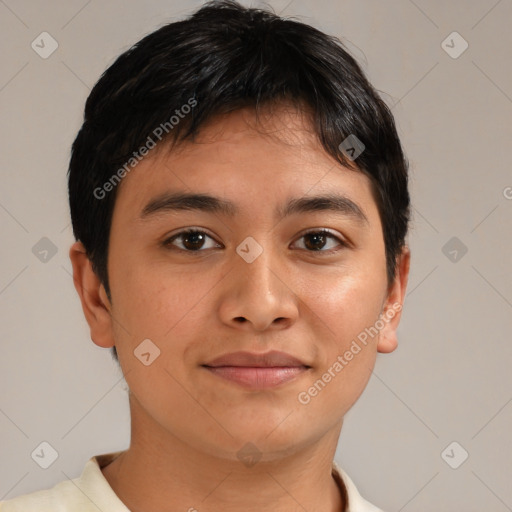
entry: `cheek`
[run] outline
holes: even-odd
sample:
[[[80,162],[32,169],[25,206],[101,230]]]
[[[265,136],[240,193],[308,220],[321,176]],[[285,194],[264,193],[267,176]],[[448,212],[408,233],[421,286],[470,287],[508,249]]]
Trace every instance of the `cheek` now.
[[[206,275],[200,283],[190,277],[190,272],[165,271],[163,268],[155,269],[135,265],[130,272],[119,273],[116,290],[117,296],[113,297],[116,315],[123,319],[132,338],[136,339],[153,338],[157,340],[164,340],[180,329],[180,324],[190,323],[195,310],[199,307],[201,300],[213,284],[209,285]]]
[[[305,283],[304,292],[301,297],[310,310],[316,316],[317,322],[324,326],[329,334],[330,345],[335,349],[342,349],[345,344],[367,327],[375,323],[381,311],[381,300],[383,295],[384,283],[374,277],[352,272],[350,276],[325,276],[321,279],[316,279],[314,283]]]
[[[307,396],[303,396],[302,403],[315,401],[319,411],[328,404],[334,404],[333,409],[334,418],[340,413],[340,409],[348,410],[364,390],[375,364],[378,334],[374,327],[381,311],[381,289],[378,281],[360,276],[353,276],[336,281],[325,282],[321,293],[308,293],[304,301],[314,314],[317,327],[316,335],[319,348],[319,364],[309,382],[310,387],[303,389]]]

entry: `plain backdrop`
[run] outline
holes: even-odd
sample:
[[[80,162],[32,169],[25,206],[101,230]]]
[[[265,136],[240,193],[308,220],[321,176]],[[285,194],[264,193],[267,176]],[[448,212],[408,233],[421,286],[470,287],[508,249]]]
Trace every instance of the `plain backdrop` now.
[[[295,17],[343,40],[394,113],[402,142],[410,164],[413,216],[409,241],[412,252],[412,267],[399,336],[400,347],[392,354],[379,354],[374,373],[364,394],[346,417],[336,457],[367,499],[388,511],[512,511],[512,373],[512,275],[512,178],[510,155],[512,132],[512,4],[511,0],[419,1],[271,0],[275,12]],[[71,144],[81,124],[84,104],[92,86],[116,57],[145,35],[168,22],[183,18],[200,5],[200,1],[164,1],[0,0],[0,175],[1,266],[0,271],[1,350],[0,365],[0,500],[52,486],[63,479],[78,477],[90,456],[127,448],[130,434],[126,384],[109,351],[93,345],[72,281],[68,250],[72,242],[66,176]],[[45,441],[57,451],[59,457],[47,470],[40,467],[30,455]],[[45,31],[59,44],[54,53],[44,59],[31,45]],[[50,252],[41,259],[41,246]]]

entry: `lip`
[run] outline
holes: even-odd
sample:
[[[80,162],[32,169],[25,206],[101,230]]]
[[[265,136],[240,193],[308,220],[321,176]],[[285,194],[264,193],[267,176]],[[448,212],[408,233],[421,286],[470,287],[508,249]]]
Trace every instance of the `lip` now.
[[[303,373],[308,371],[308,367],[242,367],[232,366],[210,367],[204,366],[209,372],[222,378],[236,383],[250,389],[269,389],[291,381]]]
[[[265,353],[235,352],[221,356],[202,366],[212,374],[250,389],[268,389],[291,381],[312,368],[295,357],[283,352],[275,351]]]
[[[308,365],[297,358],[287,353],[278,351],[271,351],[264,353],[255,353],[240,351],[223,355],[203,365],[209,367],[233,366],[238,367],[270,368],[273,367],[309,367]]]

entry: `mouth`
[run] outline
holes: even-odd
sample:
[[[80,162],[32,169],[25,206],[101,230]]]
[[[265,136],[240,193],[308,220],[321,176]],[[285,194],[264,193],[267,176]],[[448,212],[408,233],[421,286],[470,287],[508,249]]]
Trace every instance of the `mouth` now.
[[[283,352],[272,351],[260,354],[245,352],[236,352],[219,357],[201,366],[212,374],[225,380],[233,382],[250,389],[268,389],[292,381],[312,368],[295,357]]]

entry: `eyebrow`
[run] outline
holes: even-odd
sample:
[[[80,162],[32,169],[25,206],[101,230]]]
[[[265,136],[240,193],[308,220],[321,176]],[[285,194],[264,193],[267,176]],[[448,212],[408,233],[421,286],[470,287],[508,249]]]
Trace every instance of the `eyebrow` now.
[[[143,209],[140,216],[140,220],[147,220],[158,214],[182,210],[197,211],[219,214],[229,217],[233,217],[239,213],[238,207],[230,201],[207,194],[198,193],[166,192],[150,200]],[[294,214],[302,214],[321,211],[332,212],[355,220],[360,223],[370,224],[367,218],[360,206],[346,196],[337,194],[324,194],[317,196],[307,196],[289,199],[287,203],[276,210],[275,215],[279,220]]]

